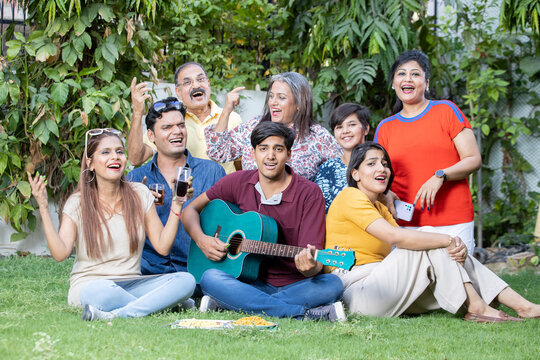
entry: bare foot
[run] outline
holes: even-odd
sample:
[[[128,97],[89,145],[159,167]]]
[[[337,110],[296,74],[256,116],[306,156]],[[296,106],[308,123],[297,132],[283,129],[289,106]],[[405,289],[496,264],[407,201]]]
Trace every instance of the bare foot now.
[[[530,303],[530,306],[525,307],[522,309],[516,309],[516,311],[521,318],[539,318],[540,316],[540,305],[536,304]]]

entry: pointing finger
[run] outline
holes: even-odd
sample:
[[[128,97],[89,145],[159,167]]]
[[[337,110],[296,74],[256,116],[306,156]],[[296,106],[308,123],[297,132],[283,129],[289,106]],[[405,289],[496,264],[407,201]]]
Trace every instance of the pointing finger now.
[[[245,90],[245,87],[243,86],[239,87],[237,87],[232,90],[231,93],[236,93],[240,91]]]

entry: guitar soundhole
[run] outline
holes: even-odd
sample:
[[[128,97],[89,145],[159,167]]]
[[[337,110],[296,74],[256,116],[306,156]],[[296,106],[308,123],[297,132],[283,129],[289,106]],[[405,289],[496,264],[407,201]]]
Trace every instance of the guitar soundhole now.
[[[239,234],[234,234],[231,238],[229,243],[228,252],[232,255],[237,255],[240,251],[241,243],[242,245],[243,237]]]

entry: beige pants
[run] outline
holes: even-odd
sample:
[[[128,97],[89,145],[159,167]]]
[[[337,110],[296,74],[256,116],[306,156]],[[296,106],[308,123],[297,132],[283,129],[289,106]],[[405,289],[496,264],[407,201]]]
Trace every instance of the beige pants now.
[[[369,316],[375,316],[394,317],[406,313],[412,314],[425,312],[442,308],[447,311],[454,314],[461,308],[466,299],[464,283],[471,282],[473,286],[486,303],[491,303],[502,290],[508,286],[505,282],[471,256],[467,258],[464,267],[451,259],[445,249],[438,249],[423,251],[417,251],[401,249],[394,249],[383,261],[354,267],[349,272],[338,269],[331,272],[340,277],[345,289],[343,299],[345,304],[350,311]]]

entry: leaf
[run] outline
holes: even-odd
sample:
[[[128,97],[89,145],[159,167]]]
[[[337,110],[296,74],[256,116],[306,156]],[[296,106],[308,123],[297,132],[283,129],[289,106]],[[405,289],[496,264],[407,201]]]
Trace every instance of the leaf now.
[[[88,49],[91,49],[92,47],[92,42],[91,38],[89,34],[85,32],[80,36],[83,41]]]
[[[8,204],[6,201],[2,201],[2,203],[0,203],[0,215],[4,220],[7,223],[9,223],[10,212]]]
[[[31,188],[29,182],[25,181],[19,181],[17,185],[18,190],[20,191],[23,196],[27,198],[31,196]]]
[[[34,135],[38,137],[38,138],[42,143],[46,145],[48,143],[50,135],[50,132],[47,127],[45,123],[43,121],[38,123],[34,130]],[[1,167],[1,162],[0,165]]]
[[[84,50],[85,44],[82,38],[83,37],[75,37],[72,41],[73,46],[75,50],[79,53],[82,53]]]
[[[69,87],[66,83],[62,83],[56,82],[58,83],[53,84],[51,88],[51,98],[57,105],[62,106],[66,103],[69,93]]]
[[[84,98],[83,96],[82,103],[83,111],[88,114],[92,112],[97,102],[94,98],[89,96],[85,96]]]
[[[27,42],[26,41],[26,39],[22,33],[18,32],[14,32],[13,35],[16,39],[23,43]]]
[[[10,97],[14,104],[17,104],[19,101],[20,95],[20,91],[19,87],[16,83],[12,83],[11,85],[10,83],[8,88]]]
[[[103,44],[102,49],[101,47],[103,57],[110,63],[113,64],[115,63],[119,56],[116,46],[112,43],[108,41]]]
[[[0,155],[0,175],[3,174],[3,173],[7,166],[8,162],[8,158],[7,154],[3,154],[5,153],[1,154]]]
[[[24,232],[15,232],[17,233],[12,233],[10,237],[10,241],[12,242],[21,241],[19,240],[24,240],[28,235],[28,233]]]
[[[487,136],[488,136],[490,132],[490,128],[487,124],[483,124],[481,127],[481,129],[484,135]]]
[[[51,119],[47,119],[45,122],[48,129],[51,132],[58,137],[59,137],[59,131],[57,123],[53,120]]]
[[[62,53],[62,60],[67,63],[71,66],[73,66],[77,60],[77,54],[71,45],[68,44],[68,45],[63,48]]]
[[[6,46],[8,46],[7,55],[8,59],[12,59],[16,57],[19,53],[21,49],[22,45],[22,43],[20,41],[16,40],[13,40],[6,42]]]
[[[36,55],[36,60],[41,62],[45,62],[48,58],[57,54],[57,49],[55,45],[51,43],[48,43],[38,49]]]
[[[43,70],[47,77],[57,82],[61,81],[60,76],[60,75],[57,69],[53,68],[46,68]]]
[[[26,216],[26,211],[22,205],[18,204],[16,204],[11,210],[11,216],[10,214],[11,219],[11,223],[13,224],[16,229],[20,227],[22,218]]]
[[[99,15],[107,22],[109,22],[112,20],[111,19],[115,18],[115,15],[113,11],[109,6],[101,5],[100,4],[98,11]]]
[[[9,94],[8,86],[6,82],[4,82],[0,84],[0,104],[3,104]]]
[[[21,160],[18,154],[16,153],[11,153],[11,160],[12,164],[16,166],[16,167],[20,169],[21,167]]]
[[[74,80],[72,79],[65,79],[64,82],[70,86],[79,90],[81,90],[81,85]]]
[[[521,60],[519,66],[522,71],[526,74],[530,76],[534,76],[536,74],[540,71],[540,58],[536,57],[528,56],[530,57],[526,57]]]

